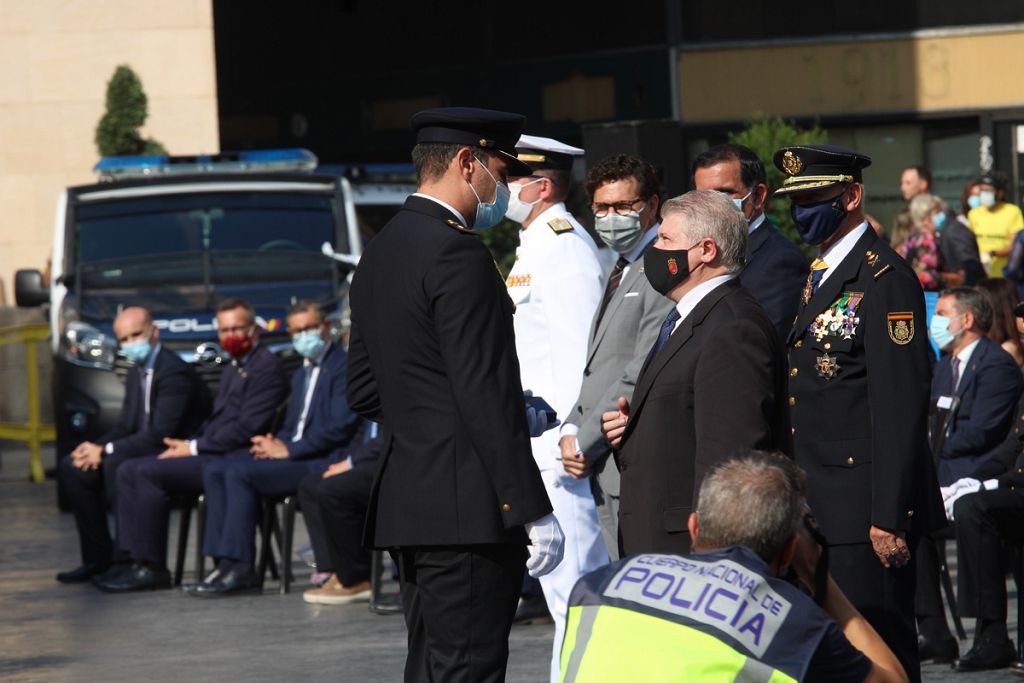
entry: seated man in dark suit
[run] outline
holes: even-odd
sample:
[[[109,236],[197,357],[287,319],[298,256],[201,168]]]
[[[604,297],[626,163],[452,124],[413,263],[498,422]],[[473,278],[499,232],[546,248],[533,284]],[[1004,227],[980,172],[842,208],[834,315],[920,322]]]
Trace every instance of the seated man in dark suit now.
[[[255,535],[259,498],[284,496],[295,492],[305,475],[322,473],[332,461],[340,460],[358,428],[359,419],[348,407],[345,398],[347,354],[341,346],[331,342],[329,325],[318,305],[312,301],[299,301],[288,310],[286,320],[296,351],[306,359],[293,376],[291,395],[284,424],[277,434],[254,435],[250,449],[254,458],[222,458],[211,463],[204,471],[203,482],[207,508],[203,553],[215,559],[215,570],[189,591],[193,596],[216,597],[259,589],[259,579],[254,571]]]
[[[310,474],[301,481],[298,493],[300,503],[314,553],[317,571],[331,573],[331,577],[320,587],[304,591],[303,600],[309,603],[338,605],[370,599],[370,551],[362,544],[362,535],[373,482],[383,444],[376,423],[369,423],[367,431],[368,440],[351,449],[347,458],[331,465],[325,472]]]
[[[794,320],[809,268],[808,259],[796,244],[784,236],[764,213],[768,197],[766,174],[763,162],[753,151],[744,146],[730,143],[713,147],[700,154],[693,163],[693,181],[696,190],[717,190],[730,196],[748,223],[749,240],[745,264],[739,274],[740,282],[761,304],[782,339],[786,339]]]
[[[986,337],[992,326],[993,312],[985,294],[973,288],[956,288],[942,291],[931,326],[932,338],[945,353],[935,369],[932,385],[932,400],[941,408],[952,406],[952,412],[945,424],[945,437],[938,458],[937,476],[940,486],[947,486],[964,477],[970,476],[978,466],[1006,436],[1012,421],[1014,408],[1024,386],[1021,374],[1012,357],[997,344]]]
[[[730,200],[717,190],[693,191],[664,203],[657,241],[644,255],[644,272],[654,289],[675,302],[638,378],[631,400],[619,397],[619,410],[602,414],[603,431],[614,449],[621,474],[620,538],[622,555],[655,552],[685,553],[691,549],[687,523],[700,481],[708,470],[737,450],[755,448],[791,451],[787,393],[787,366],[780,338],[761,306],[737,279],[746,254],[747,225]]]
[[[138,307],[128,307],[118,315],[113,325],[121,353],[134,363],[128,370],[125,394],[119,419],[114,428],[94,442],[82,442],[61,462],[58,471],[68,496],[80,537],[82,564],[79,568],[58,574],[57,579],[64,583],[82,582],[106,570],[112,562],[113,547],[108,526],[106,509],[108,500],[113,505],[117,470],[128,459],[152,453],[162,447],[164,438],[191,434],[209,414],[211,398],[207,388],[193,368],[160,344],[159,333],[148,310]]]
[[[212,415],[191,440],[165,439],[166,448],[162,453],[132,460],[120,469],[118,476],[118,548],[131,560],[93,579],[97,586],[110,593],[170,587],[170,575],[166,567],[166,554],[170,500],[173,495],[199,495],[203,489],[203,469],[218,457],[249,457],[250,437],[264,432],[270,427],[278,407],[287,395],[288,381],[277,357],[260,344],[253,310],[248,303],[239,299],[228,299],[217,307],[217,325],[220,344],[234,359],[222,373]]]
[[[1024,381],[1012,357],[997,344],[984,336],[992,327],[993,311],[983,292],[973,288],[955,288],[942,291],[931,326],[931,337],[944,353],[934,372],[931,393],[932,404],[938,410],[931,426],[934,444],[939,442],[941,451],[936,454],[939,485],[947,488],[974,474],[980,465],[990,458],[994,450],[1004,439],[1011,425],[1014,408],[1024,386]],[[918,545],[917,581],[915,604],[920,633],[919,656],[923,660],[950,661],[958,655],[958,646],[947,625],[939,587],[939,558],[933,540],[925,535]],[[941,431],[941,439],[933,437]]]

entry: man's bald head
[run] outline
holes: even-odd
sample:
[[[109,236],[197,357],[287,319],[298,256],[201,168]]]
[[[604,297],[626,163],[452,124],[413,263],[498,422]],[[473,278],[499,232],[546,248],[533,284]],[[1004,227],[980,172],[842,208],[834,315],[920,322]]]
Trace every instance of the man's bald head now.
[[[122,345],[149,338],[151,339],[151,343],[155,344],[159,337],[159,332],[153,323],[152,316],[148,309],[141,307],[127,307],[117,316],[113,324],[115,335],[119,344]]]

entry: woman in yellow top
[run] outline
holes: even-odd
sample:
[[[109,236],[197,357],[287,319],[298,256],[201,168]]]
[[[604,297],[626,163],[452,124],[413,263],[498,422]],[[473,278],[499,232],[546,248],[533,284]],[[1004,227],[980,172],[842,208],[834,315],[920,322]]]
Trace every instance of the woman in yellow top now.
[[[994,172],[981,178],[979,185],[980,206],[971,210],[968,215],[969,226],[976,236],[982,261],[990,277],[1002,277],[1014,236],[1019,230],[1024,229],[1024,215],[1018,206],[1006,202],[1007,181],[1005,174]]]

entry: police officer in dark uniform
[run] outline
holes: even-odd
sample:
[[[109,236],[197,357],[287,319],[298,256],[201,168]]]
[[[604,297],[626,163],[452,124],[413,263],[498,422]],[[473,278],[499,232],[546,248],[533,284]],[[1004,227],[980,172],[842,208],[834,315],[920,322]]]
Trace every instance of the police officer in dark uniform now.
[[[808,500],[830,545],[830,565],[835,581],[895,652],[912,680],[920,679],[914,616],[913,539],[920,533],[930,531],[942,524],[941,500],[927,443],[927,420],[931,369],[922,290],[912,269],[870,228],[864,217],[864,190],[861,171],[872,162],[866,155],[844,148],[823,145],[786,147],[777,151],[772,161],[788,176],[775,195],[790,195],[792,216],[802,240],[819,247],[819,256],[812,265],[788,342],[790,365],[790,402],[795,458],[808,474]]]
[[[510,629],[521,585],[524,559],[534,577],[550,572],[561,560],[562,534],[532,455],[514,336],[512,301],[492,259],[475,230],[491,227],[505,216],[509,195],[507,177],[532,173],[516,156],[515,145],[526,119],[519,115],[469,108],[445,108],[419,112],[412,121],[417,137],[412,156],[419,178],[419,188],[367,247],[351,285],[352,327],[349,354],[347,396],[353,410],[382,424],[383,448],[369,503],[366,542],[390,549],[398,564],[409,639],[406,681],[504,681]]]

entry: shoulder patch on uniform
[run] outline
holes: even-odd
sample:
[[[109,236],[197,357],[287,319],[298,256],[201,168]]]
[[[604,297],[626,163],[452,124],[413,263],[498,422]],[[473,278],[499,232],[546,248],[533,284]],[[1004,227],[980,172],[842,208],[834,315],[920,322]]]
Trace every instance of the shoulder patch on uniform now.
[[[887,327],[889,335],[892,341],[899,345],[905,345],[911,342],[915,333],[914,320],[914,316],[913,312],[889,312],[887,315]]]
[[[474,231],[466,227],[457,221],[453,219],[447,219],[446,222],[449,226],[461,232],[469,234],[476,234]]]
[[[560,234],[573,231],[574,228],[571,222],[564,218],[556,218],[548,221],[547,225],[557,234]]]

